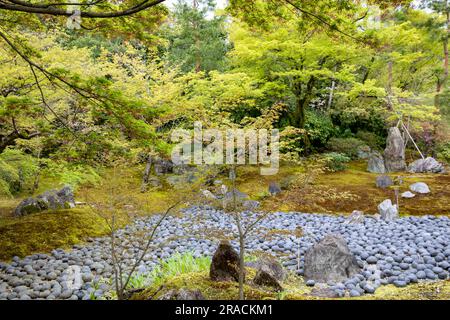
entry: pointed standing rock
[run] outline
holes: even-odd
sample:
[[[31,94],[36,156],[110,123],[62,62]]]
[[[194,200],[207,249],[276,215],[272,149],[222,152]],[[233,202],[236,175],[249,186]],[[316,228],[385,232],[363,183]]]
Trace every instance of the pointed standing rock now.
[[[385,165],[387,172],[398,172],[406,170],[405,153],[405,148],[404,141],[401,134],[400,130],[396,127],[391,127],[389,130],[386,147],[384,154]]]
[[[239,254],[236,252],[228,241],[222,241],[213,256],[211,265],[210,270],[210,278],[214,281],[239,281]]]

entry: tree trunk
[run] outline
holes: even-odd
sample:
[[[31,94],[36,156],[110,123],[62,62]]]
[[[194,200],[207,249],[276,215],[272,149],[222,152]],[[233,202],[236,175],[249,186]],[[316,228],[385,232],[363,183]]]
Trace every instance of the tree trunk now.
[[[446,15],[447,19],[447,34],[444,39],[444,77],[443,84],[445,85],[448,78],[449,72],[449,57],[448,42],[450,35],[450,12],[447,11]]]
[[[391,101],[392,93],[393,73],[393,62],[391,59],[388,63],[388,76],[387,91],[388,97],[387,102],[388,100],[387,106],[389,110],[392,110],[393,108]]]
[[[145,192],[148,182],[151,170],[152,164],[152,157],[150,154],[148,157],[146,166],[144,171],[141,188],[141,192]]]
[[[240,254],[239,267],[239,299],[241,300],[245,300],[244,293],[244,284],[245,264],[245,241],[242,229],[242,227],[239,222],[240,227],[238,228],[240,229],[239,234]]]
[[[194,28],[196,53],[195,56],[195,72],[198,73],[201,71],[201,52],[200,54],[201,49],[199,33],[199,30],[198,25],[196,20],[193,24]],[[193,8],[197,11],[198,11],[199,5],[198,0],[193,0]]]

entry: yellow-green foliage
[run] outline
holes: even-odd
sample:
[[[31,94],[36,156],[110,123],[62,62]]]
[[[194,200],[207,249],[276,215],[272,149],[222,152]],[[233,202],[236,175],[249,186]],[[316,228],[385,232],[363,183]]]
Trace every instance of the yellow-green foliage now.
[[[87,165],[72,165],[64,161],[46,161],[46,165],[41,174],[44,178],[42,184],[38,190],[38,192],[42,192],[50,188],[56,188],[68,185],[76,190],[79,185],[90,186],[94,186],[100,182],[100,176],[95,169]]]
[[[19,218],[0,218],[0,260],[8,260],[17,255],[21,257],[36,252],[47,252],[56,248],[67,248],[86,239],[86,237],[94,237],[103,235],[107,232],[107,228],[103,220],[89,209],[81,208],[75,208],[73,209],[39,213]]]
[[[8,149],[0,154],[0,196],[11,196],[21,191],[28,189],[32,186],[36,172],[38,168],[37,161],[32,157],[23,153],[18,150]]]

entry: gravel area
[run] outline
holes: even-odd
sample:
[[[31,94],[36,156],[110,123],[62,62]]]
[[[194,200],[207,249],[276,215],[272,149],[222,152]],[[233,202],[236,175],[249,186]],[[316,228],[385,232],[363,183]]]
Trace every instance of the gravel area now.
[[[419,281],[434,281],[448,279],[450,270],[450,219],[446,217],[435,217],[431,216],[399,218],[393,222],[387,222],[368,217],[361,224],[346,224],[346,217],[325,214],[283,213],[269,214],[247,239],[247,250],[252,251],[264,251],[279,257],[285,267],[301,275],[303,274],[304,253],[311,246],[327,234],[340,234],[345,238],[363,271],[344,283],[332,283],[326,284],[339,296],[357,296],[374,293],[381,285],[392,284],[400,288]],[[108,283],[113,273],[110,250],[110,237],[95,238],[83,245],[76,245],[70,250],[57,249],[48,254],[35,254],[21,259],[15,256],[11,263],[0,263],[0,299],[86,299],[103,296],[110,288]],[[192,207],[175,216],[169,216],[161,225],[150,250],[137,270],[138,273],[147,273],[162,259],[166,259],[176,252],[192,251],[197,256],[205,255],[212,256],[220,239],[224,237],[232,237],[236,232],[232,219],[227,214],[213,209]],[[127,247],[123,255],[125,267],[130,267],[139,255],[141,249],[129,245],[145,240],[158,218],[155,216],[138,220],[133,224],[117,232],[118,242]],[[243,221],[253,222],[257,214],[248,212]],[[299,227],[303,228],[305,235],[297,239],[294,231]],[[308,286],[315,286],[314,282],[309,282]],[[232,243],[237,249],[237,242]]]

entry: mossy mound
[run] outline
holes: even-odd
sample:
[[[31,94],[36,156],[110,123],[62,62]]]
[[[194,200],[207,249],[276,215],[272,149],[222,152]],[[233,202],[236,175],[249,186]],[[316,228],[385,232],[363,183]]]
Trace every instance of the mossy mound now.
[[[164,284],[160,286],[151,286],[143,291],[134,295],[130,300],[156,300],[170,290],[175,289],[187,288],[191,290],[199,290],[207,300],[234,300],[238,298],[239,287],[237,282],[218,282],[212,281],[209,277],[209,272],[185,273],[165,279]],[[273,299],[276,295],[276,293],[267,288],[258,287],[252,286],[247,283],[244,286],[245,297],[249,300],[256,300]],[[256,272],[255,269],[247,268],[246,278],[251,279],[255,276]]]
[[[44,212],[33,214],[21,218],[4,217],[0,218],[0,260],[5,261],[10,259],[14,256],[22,257],[37,252],[48,252],[56,248],[66,248],[83,241],[88,237],[94,237],[104,235],[108,229],[103,219],[87,208],[76,208],[68,210],[61,210]]]
[[[169,291],[175,289],[183,289],[198,290],[202,293],[206,300],[234,300],[238,299],[238,283],[234,282],[215,282],[210,280],[208,272],[199,272],[195,273],[187,273],[167,278],[162,286],[151,286],[140,292],[132,296],[131,300],[156,300]],[[334,300],[346,300],[350,299],[369,300],[446,300],[450,299],[450,281],[439,281],[437,282],[427,282],[410,285],[404,288],[398,288],[392,285],[380,287],[374,294],[356,298],[328,298]],[[291,274],[282,284],[284,291],[277,292],[271,288],[255,286],[249,281],[245,284],[244,289],[246,300],[322,300],[327,298],[317,297],[311,294],[313,288],[307,287],[302,278]],[[253,269],[247,268],[248,279],[252,279],[256,271]]]

